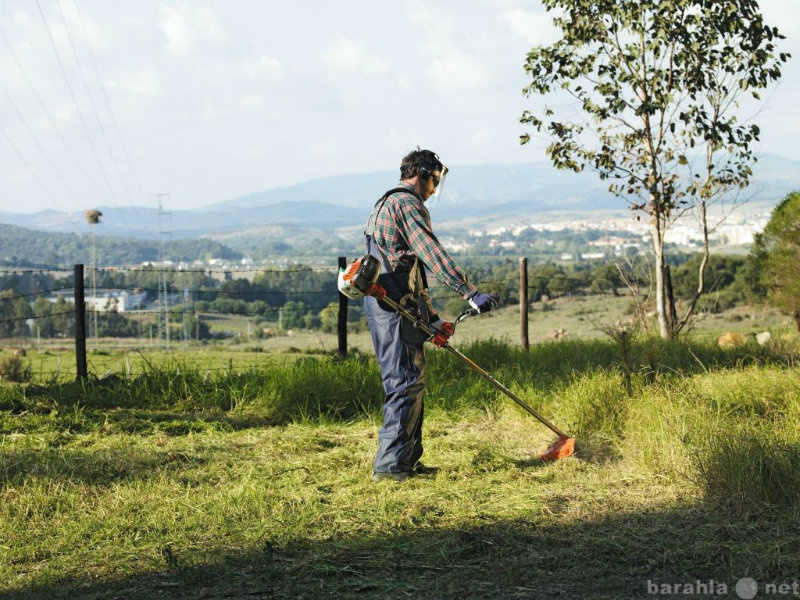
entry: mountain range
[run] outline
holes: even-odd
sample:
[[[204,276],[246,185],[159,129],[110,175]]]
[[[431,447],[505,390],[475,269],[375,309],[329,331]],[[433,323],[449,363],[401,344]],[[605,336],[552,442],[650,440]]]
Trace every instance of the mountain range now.
[[[109,206],[93,207],[104,214],[95,234],[154,240],[167,230],[171,239],[208,238],[235,248],[260,243],[312,239],[333,234],[348,240],[358,235],[375,201],[387,190],[395,186],[399,175],[395,170],[373,173],[344,175],[312,180],[285,187],[261,191],[189,210],[169,210],[161,214],[156,207],[127,207]],[[451,169],[445,182],[441,198],[429,206],[438,232],[456,231],[491,222],[518,222],[522,219],[535,220],[548,214],[551,219],[559,215],[585,220],[595,215],[630,215],[626,202],[609,194],[605,183],[591,172],[578,174],[556,170],[548,162],[506,165],[457,166]],[[753,179],[746,193],[754,202],[774,204],[789,192],[800,189],[800,161],[773,155],[763,155],[755,165]],[[28,214],[0,211],[0,222],[39,231],[76,233],[76,227],[89,231],[82,212],[68,214],[52,210]]]

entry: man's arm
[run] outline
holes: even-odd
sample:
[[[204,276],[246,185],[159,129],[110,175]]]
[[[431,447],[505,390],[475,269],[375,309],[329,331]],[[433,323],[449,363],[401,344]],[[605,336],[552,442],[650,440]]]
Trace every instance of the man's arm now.
[[[438,279],[449,288],[466,299],[475,294],[478,288],[468,282],[467,276],[441,244],[433,232],[430,224],[430,220],[426,210],[415,203],[404,203],[397,217],[402,221],[402,229],[405,233],[409,247],[431,272]]]

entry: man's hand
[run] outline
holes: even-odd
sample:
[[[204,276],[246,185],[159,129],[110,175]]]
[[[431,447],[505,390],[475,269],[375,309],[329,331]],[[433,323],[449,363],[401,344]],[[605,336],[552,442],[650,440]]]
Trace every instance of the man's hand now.
[[[451,336],[454,334],[455,326],[452,322],[447,322],[440,319],[431,324],[438,330],[429,341],[440,348],[446,344]]]
[[[499,293],[495,292],[492,292],[488,294],[480,292],[476,292],[468,301],[471,307],[479,313],[484,313],[493,310],[499,304],[500,298]]]

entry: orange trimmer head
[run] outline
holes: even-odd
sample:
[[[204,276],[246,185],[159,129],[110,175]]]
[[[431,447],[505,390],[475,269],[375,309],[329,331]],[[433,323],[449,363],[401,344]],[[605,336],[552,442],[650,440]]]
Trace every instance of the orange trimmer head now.
[[[575,448],[575,439],[564,435],[557,437],[559,438],[539,454],[540,459],[553,461],[568,457],[574,454]]]

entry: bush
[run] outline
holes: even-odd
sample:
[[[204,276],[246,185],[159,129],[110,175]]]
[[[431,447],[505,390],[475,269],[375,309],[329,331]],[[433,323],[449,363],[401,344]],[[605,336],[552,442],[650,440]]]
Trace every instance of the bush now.
[[[30,364],[26,364],[18,355],[14,355],[0,359],[0,380],[9,382],[22,383],[29,381],[31,378],[31,369]]]

